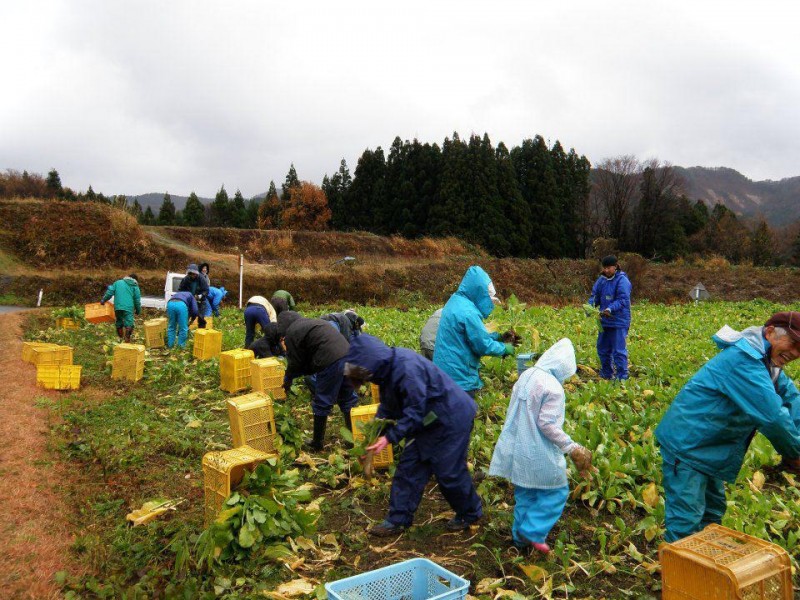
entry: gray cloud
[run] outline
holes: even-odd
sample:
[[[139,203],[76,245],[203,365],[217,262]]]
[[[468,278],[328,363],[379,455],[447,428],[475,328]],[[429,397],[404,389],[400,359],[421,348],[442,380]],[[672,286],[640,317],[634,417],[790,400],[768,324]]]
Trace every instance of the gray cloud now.
[[[292,162],[302,178],[318,182],[345,158],[352,170],[365,147],[388,146],[396,135],[439,143],[453,132],[484,134],[511,146],[538,133],[596,161],[621,153],[657,158],[681,165],[730,166],[755,179],[795,176],[800,125],[794,114],[800,98],[800,77],[791,61],[797,8],[785,3],[639,3],[575,1],[558,6],[519,2],[406,2],[386,7],[374,2],[273,4],[252,0],[227,4],[181,1],[121,3],[96,1],[34,0],[0,8],[0,61],[7,84],[0,98],[0,167],[44,172],[55,166],[68,186],[114,193],[165,192],[211,196],[223,184],[248,196],[264,191],[272,178],[279,186]]]

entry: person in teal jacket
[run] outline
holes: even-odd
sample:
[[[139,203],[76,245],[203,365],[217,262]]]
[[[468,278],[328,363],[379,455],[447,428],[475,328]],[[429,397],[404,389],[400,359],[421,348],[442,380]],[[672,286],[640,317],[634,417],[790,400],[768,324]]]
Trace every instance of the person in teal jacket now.
[[[138,316],[141,312],[141,295],[136,274],[132,274],[109,285],[101,301],[102,305],[113,297],[116,321],[117,335],[126,342],[130,343],[134,327],[134,313]]]
[[[491,280],[488,274],[479,266],[470,266],[466,272],[457,290],[449,299],[442,312],[434,348],[433,362],[446,373],[464,390],[474,398],[477,391],[483,387],[478,371],[481,357],[487,355],[500,357],[514,354],[513,337],[510,332],[502,335],[487,332],[483,322],[493,311],[495,303],[499,303]]]
[[[662,457],[663,482],[666,502],[666,541],[673,542],[700,530],[710,523],[720,523],[726,509],[724,482],[732,483],[736,480],[750,442],[757,431],[762,433],[782,457],[782,468],[800,473],[800,394],[792,381],[783,371],[783,367],[800,356],[800,312],[779,312],[772,316],[763,327],[750,327],[739,333],[726,325],[712,337],[721,352],[708,361],[681,389],[655,431]]]

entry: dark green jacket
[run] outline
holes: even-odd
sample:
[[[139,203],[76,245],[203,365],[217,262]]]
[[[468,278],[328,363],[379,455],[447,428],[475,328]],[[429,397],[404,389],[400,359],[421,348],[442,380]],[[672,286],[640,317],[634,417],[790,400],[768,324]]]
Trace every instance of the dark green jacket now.
[[[141,313],[141,295],[137,280],[130,277],[125,277],[109,285],[101,301],[105,302],[113,297],[115,311],[124,311],[133,312],[137,315]]]

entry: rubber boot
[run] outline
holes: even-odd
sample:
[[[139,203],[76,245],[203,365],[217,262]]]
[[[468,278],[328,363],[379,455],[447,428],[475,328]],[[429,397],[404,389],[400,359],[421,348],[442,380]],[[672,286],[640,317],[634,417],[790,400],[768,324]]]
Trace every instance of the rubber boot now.
[[[343,414],[345,426],[352,434],[353,428],[352,423],[351,414],[349,410],[343,412]],[[351,449],[354,445],[350,442],[344,440],[343,445],[346,449]]]
[[[124,335],[125,341],[126,343],[130,343],[131,341],[133,331],[133,327],[125,327]]]
[[[304,443],[307,448],[314,451],[320,451],[323,447],[327,420],[327,416],[314,415],[313,428],[313,439],[311,440],[306,439]]]
[[[118,327],[117,330],[118,337],[122,340],[124,339],[124,327]]]

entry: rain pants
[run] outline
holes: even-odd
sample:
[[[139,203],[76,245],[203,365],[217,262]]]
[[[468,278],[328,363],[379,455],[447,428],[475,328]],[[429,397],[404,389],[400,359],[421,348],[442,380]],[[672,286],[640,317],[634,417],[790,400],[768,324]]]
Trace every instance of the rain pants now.
[[[228,294],[227,290],[223,287],[218,288],[213,286],[209,288],[207,300],[204,304],[203,313],[201,316],[208,317],[213,314],[215,317],[219,317],[219,307],[222,301]]]
[[[419,340],[420,348],[420,353],[429,360],[433,359],[436,337],[443,309],[439,308],[433,313],[426,322],[420,334]]]
[[[188,336],[188,325],[190,317],[197,317],[199,311],[197,302],[194,296],[189,292],[176,292],[167,303],[168,328],[167,329],[167,347],[171,348],[175,345],[176,337],[179,347],[184,347]]]
[[[106,302],[113,298],[116,321],[117,328],[134,326],[134,314],[141,314],[141,305],[140,300],[141,296],[140,289],[136,280],[131,277],[125,277],[109,285],[101,301]]]
[[[505,344],[499,341],[499,334],[495,333],[489,334],[482,321],[489,316],[494,308],[488,289],[491,281],[487,273],[479,266],[471,266],[465,274],[458,289],[450,298],[443,309],[436,337],[433,358],[433,363],[448,375],[464,390],[473,393],[483,387],[478,371],[481,357],[486,355],[497,356],[505,356]]]
[[[515,544],[526,545],[532,542],[543,543],[547,535],[562,514],[568,494],[568,485],[565,455],[578,446],[563,430],[565,415],[565,394],[562,383],[576,372],[576,360],[573,344],[564,337],[542,355],[533,367],[524,371],[514,386],[505,421],[491,460],[489,474],[506,478],[515,485],[515,505],[512,535]]]
[[[387,521],[397,526],[409,527],[431,475],[436,478],[439,488],[459,519],[471,524],[482,516],[482,506],[467,468],[467,453],[477,405],[453,380],[427,359],[409,349],[389,347],[375,337],[365,334],[352,339],[346,362],[363,368],[371,373],[370,380],[380,386],[380,404],[376,417],[396,420],[383,432],[391,444],[396,444],[405,438],[405,446],[393,477]]]
[[[739,333],[726,325],[713,336],[713,340],[722,351],[707,362],[681,389],[655,431],[662,456],[662,468],[666,501],[666,541],[674,541],[698,531],[711,522],[719,523],[726,509],[724,482],[733,483],[740,471],[749,443],[758,430],[768,439],[779,454],[791,460],[800,456],[800,393],[787,375],[779,370],[770,370],[768,360],[769,344],[763,335],[763,327],[751,327]]]
[[[601,312],[607,309],[611,311],[611,317],[601,317],[602,330],[598,333],[597,346],[597,352],[601,363],[600,376],[606,379],[628,379],[628,357],[626,341],[631,320],[630,300],[631,284],[626,274],[622,271],[617,271],[611,279],[601,275],[594,284],[588,303],[598,308]]]

